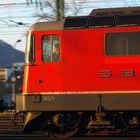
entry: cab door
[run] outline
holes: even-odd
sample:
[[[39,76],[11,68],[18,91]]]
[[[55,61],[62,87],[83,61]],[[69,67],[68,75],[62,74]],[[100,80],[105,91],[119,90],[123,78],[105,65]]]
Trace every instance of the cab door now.
[[[42,91],[45,92],[55,92],[60,90],[61,86],[61,82],[60,77],[61,77],[60,70],[60,55],[61,57],[60,49],[61,51],[60,44],[60,35],[58,34],[44,34],[42,37],[42,53],[43,69],[43,87]]]

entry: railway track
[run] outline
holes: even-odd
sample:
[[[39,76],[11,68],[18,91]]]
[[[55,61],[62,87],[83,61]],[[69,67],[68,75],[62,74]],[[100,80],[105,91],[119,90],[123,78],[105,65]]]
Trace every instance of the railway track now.
[[[11,120],[11,118],[14,113],[15,112],[3,112],[5,113],[0,113],[0,135],[4,133],[19,133],[20,131],[20,129],[13,124]]]
[[[5,134],[0,134],[0,139],[5,140],[16,140],[14,139],[23,140],[140,140],[140,137],[100,137],[84,138],[85,137],[77,138],[49,138],[43,135],[32,135],[28,134],[30,135],[20,134],[16,135],[18,134],[7,134],[9,135]]]

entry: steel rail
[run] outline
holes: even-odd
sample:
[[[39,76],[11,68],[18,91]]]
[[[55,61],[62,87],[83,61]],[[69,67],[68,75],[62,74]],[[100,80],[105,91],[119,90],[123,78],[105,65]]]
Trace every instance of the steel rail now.
[[[140,140],[140,137],[91,137],[87,138],[83,137],[79,138],[52,138],[54,137],[50,138],[46,137],[45,135],[37,134],[0,134],[0,139],[5,140],[16,140],[14,139],[23,140]]]

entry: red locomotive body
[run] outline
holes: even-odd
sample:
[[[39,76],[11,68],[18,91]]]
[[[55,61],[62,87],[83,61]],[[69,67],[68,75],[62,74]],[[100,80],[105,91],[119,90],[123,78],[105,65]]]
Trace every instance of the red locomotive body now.
[[[105,92],[132,91],[136,92],[140,90],[139,85],[140,66],[139,68],[140,61],[140,52],[135,52],[136,54],[125,55],[121,55],[122,52],[118,55],[108,55],[106,51],[109,51],[107,47],[109,42],[112,46],[117,47],[118,46],[113,44],[116,43],[109,35],[116,35],[117,41],[119,40],[118,35],[122,36],[123,40],[123,33],[133,37],[132,42],[139,47],[138,44],[140,43],[139,38],[140,32],[140,26],[135,26],[133,27],[121,27],[86,29],[65,30],[41,31],[31,31],[35,38],[35,61],[31,64],[25,64],[25,77],[26,78],[24,85],[24,90],[23,92],[28,94],[33,93],[41,93],[43,94],[49,92],[55,93],[60,92],[64,94],[68,92],[71,93],[81,92],[79,93],[90,92],[88,93]],[[43,62],[42,57],[42,37],[45,35],[57,35],[60,39],[60,60],[56,62]],[[122,45],[122,43],[126,46],[125,42],[121,42],[117,45]],[[121,51],[126,51],[123,47]],[[106,39],[110,39],[109,41]]]
[[[23,94],[16,96],[16,111],[20,113],[24,113],[28,112],[26,121],[24,127],[24,131],[32,131],[36,129],[46,130],[48,135],[50,133],[56,136],[69,136],[74,135],[77,131],[81,133],[86,132],[93,134],[93,132],[98,134],[103,131],[107,133],[128,133],[139,129],[140,125],[140,88],[139,84],[140,78],[140,46],[139,48],[140,40],[140,15],[126,15],[114,16],[103,16],[71,17],[67,18],[63,21],[34,24],[30,29],[27,36],[27,42],[25,63],[24,70]],[[38,124],[40,124],[40,128],[38,128]]]

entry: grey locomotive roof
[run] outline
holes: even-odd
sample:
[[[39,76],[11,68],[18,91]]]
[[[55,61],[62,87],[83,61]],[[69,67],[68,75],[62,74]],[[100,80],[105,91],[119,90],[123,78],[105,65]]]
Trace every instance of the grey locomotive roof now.
[[[35,31],[48,30],[62,30],[73,29],[90,28],[108,27],[122,26],[135,25],[140,25],[140,7],[135,7],[131,8],[127,7],[128,8],[117,8],[101,9],[93,10],[89,16],[70,17],[65,18],[63,21],[57,21],[43,22],[39,22],[34,24],[30,27],[29,32],[35,30]]]
[[[29,28],[29,32],[35,30],[62,30],[64,25],[64,21],[51,21],[49,22],[39,22],[34,24]]]
[[[124,14],[122,15],[127,14],[140,14],[140,7],[119,7],[117,8],[109,8],[97,9],[93,9],[91,13],[90,12],[90,16],[104,16],[115,15],[119,15]]]

